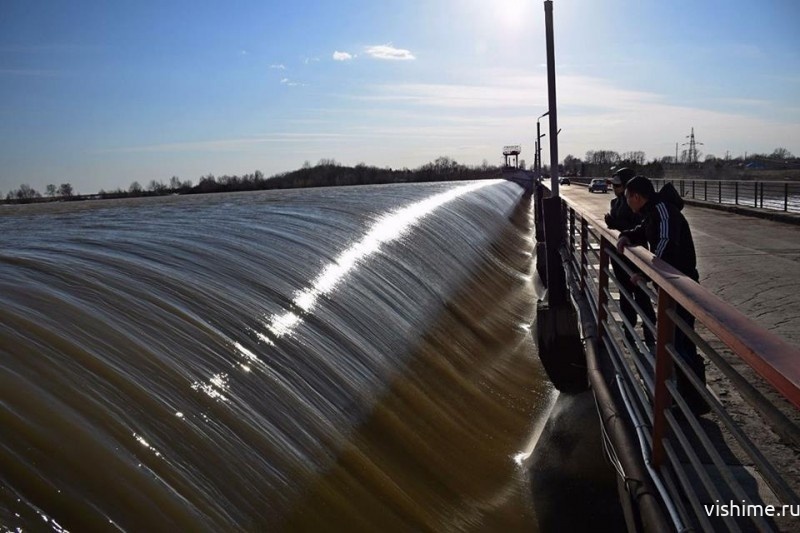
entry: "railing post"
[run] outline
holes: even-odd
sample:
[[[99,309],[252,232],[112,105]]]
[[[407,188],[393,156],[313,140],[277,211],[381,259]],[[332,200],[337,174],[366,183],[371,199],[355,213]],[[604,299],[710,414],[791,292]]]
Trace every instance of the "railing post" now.
[[[789,190],[789,186],[788,182],[784,184],[784,211],[788,212],[788,202]],[[763,197],[763,187],[762,189],[762,199]]]
[[[718,184],[718,202],[721,206],[722,202],[722,181],[719,181]]]
[[[704,201],[707,201],[708,197],[708,193],[707,188],[708,182],[706,181],[704,181]]]
[[[588,224],[585,218],[581,217],[581,250],[580,281],[581,291],[583,292],[586,287],[586,281],[588,261],[587,255],[588,251]]]
[[[738,203],[739,197],[739,188],[738,186],[739,182],[737,181],[734,182],[735,186],[735,205],[739,205],[739,201]]]
[[[607,318],[607,314],[605,310],[607,302],[606,290],[608,286],[608,277],[607,270],[609,266],[609,257],[606,249],[607,243],[601,235],[600,242],[600,252],[598,292],[598,304],[597,315],[598,317],[597,332],[598,345],[602,345],[602,340],[605,335],[605,329],[604,324]]]
[[[665,412],[671,405],[672,401],[666,385],[667,380],[672,378],[673,370],[673,362],[666,345],[674,342],[675,325],[666,312],[670,309],[675,309],[675,300],[663,289],[659,288],[657,310],[657,333],[655,376],[653,442],[653,461],[656,468],[660,467],[666,458],[663,443],[667,430]]]
[[[694,180],[692,180],[692,198],[695,199],[696,197],[695,193],[695,189],[696,181]]]
[[[754,207],[757,208],[758,206],[758,194],[759,186],[758,182],[754,182]]]
[[[575,213],[574,209],[570,207],[569,210],[569,216],[570,248],[571,253],[576,249],[575,242]]]

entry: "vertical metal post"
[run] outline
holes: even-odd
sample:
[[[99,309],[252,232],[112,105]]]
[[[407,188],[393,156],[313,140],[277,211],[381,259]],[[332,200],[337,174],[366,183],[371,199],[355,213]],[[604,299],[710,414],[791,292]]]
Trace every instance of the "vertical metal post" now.
[[[598,345],[602,346],[603,339],[605,335],[605,323],[607,319],[607,313],[605,309],[608,305],[606,291],[609,279],[607,271],[609,266],[609,258],[607,250],[608,243],[601,237],[599,242],[600,246],[599,281],[598,282],[598,305],[597,314],[598,318],[597,329],[597,337]]]
[[[588,224],[585,218],[581,216],[581,255],[580,280],[581,292],[585,291],[588,263],[587,252],[588,254]]]
[[[755,182],[754,185],[754,207],[757,208],[758,206],[758,182]]]
[[[692,198],[694,199],[696,198],[695,189],[696,181],[694,180],[692,180]]]
[[[548,86],[549,122],[550,145],[551,175],[551,192],[553,197],[559,197],[558,166],[558,149],[557,136],[558,132],[557,121],[556,89],[555,68],[554,36],[553,25],[553,4],[552,0],[544,0],[546,35]]]
[[[738,205],[739,195],[739,186],[738,188],[739,182],[737,181],[734,182],[735,188],[735,205]]]
[[[721,204],[722,204],[722,181],[719,181],[718,184],[718,203]]]
[[[788,212],[788,202],[789,190],[789,186],[788,182],[784,184],[784,211]],[[763,197],[763,186],[762,188],[762,199]],[[762,206],[763,204],[763,199],[762,201]]]
[[[707,185],[708,187],[708,182],[706,181],[704,181],[704,200],[707,201],[708,196]]]
[[[541,178],[541,143],[540,124],[537,119],[537,130],[536,147],[536,151],[535,160],[537,165],[536,169],[537,175],[536,173],[537,178]]]
[[[671,404],[671,397],[666,385],[667,380],[671,378],[673,371],[673,361],[666,348],[667,344],[672,344],[674,341],[675,325],[667,314],[667,310],[675,308],[675,302],[665,290],[659,288],[657,310],[657,333],[654,403],[653,444],[653,461],[656,468],[660,467],[666,458],[663,443],[667,430],[666,418],[664,412]]]
[[[570,253],[573,254],[576,247],[575,238],[575,212],[573,208],[569,208],[569,223],[570,245]]]

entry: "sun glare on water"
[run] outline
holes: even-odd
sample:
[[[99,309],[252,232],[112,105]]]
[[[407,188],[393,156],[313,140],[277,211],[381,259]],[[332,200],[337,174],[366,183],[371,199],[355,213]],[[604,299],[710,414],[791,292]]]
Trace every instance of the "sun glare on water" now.
[[[388,214],[375,222],[362,239],[354,243],[332,262],[326,266],[309,286],[295,294],[293,301],[295,309],[271,316],[265,326],[274,339],[288,335],[302,323],[305,315],[312,313],[320,296],[330,293],[360,263],[379,250],[382,245],[398,238],[412,227],[422,218],[428,215],[441,206],[463,195],[492,184],[492,181],[482,181],[461,186],[433,196]],[[273,339],[260,332],[259,337],[268,344],[273,344]]]

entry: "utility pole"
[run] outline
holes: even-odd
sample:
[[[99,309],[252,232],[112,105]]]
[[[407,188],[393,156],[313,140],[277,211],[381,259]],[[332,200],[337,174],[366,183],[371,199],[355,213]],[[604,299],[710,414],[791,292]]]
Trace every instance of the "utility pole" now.
[[[553,27],[553,0],[544,0],[546,30],[550,148],[551,172],[550,198],[541,198],[544,187],[540,184],[537,188],[537,204],[541,206],[541,220],[544,226],[544,243],[538,242],[536,250],[537,270],[547,287],[546,298],[537,302],[536,326],[538,355],[554,386],[560,391],[571,393],[582,392],[588,388],[588,376],[586,368],[583,343],[578,325],[577,316],[568,296],[564,266],[559,251],[564,245],[565,233],[565,213],[559,193],[558,169],[558,132],[556,106],[555,61]],[[542,265],[543,256],[547,259]]]
[[[551,195],[555,198],[559,198],[558,163],[558,147],[557,136],[558,130],[557,119],[555,64],[553,17],[553,4],[552,0],[545,0],[544,4],[545,12],[546,38],[548,83],[549,125],[550,142],[551,176]]]

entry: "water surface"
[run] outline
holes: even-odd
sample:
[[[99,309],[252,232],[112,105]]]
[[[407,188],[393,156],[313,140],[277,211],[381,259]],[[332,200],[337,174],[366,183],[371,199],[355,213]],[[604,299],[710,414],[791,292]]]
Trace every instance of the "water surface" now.
[[[535,424],[549,404],[551,391],[538,365],[530,336],[534,297],[530,211],[519,187],[505,181],[334,188],[15,206],[0,208],[0,524],[7,529],[42,530],[375,530],[498,531],[533,527],[524,469],[513,458],[527,447]]]

